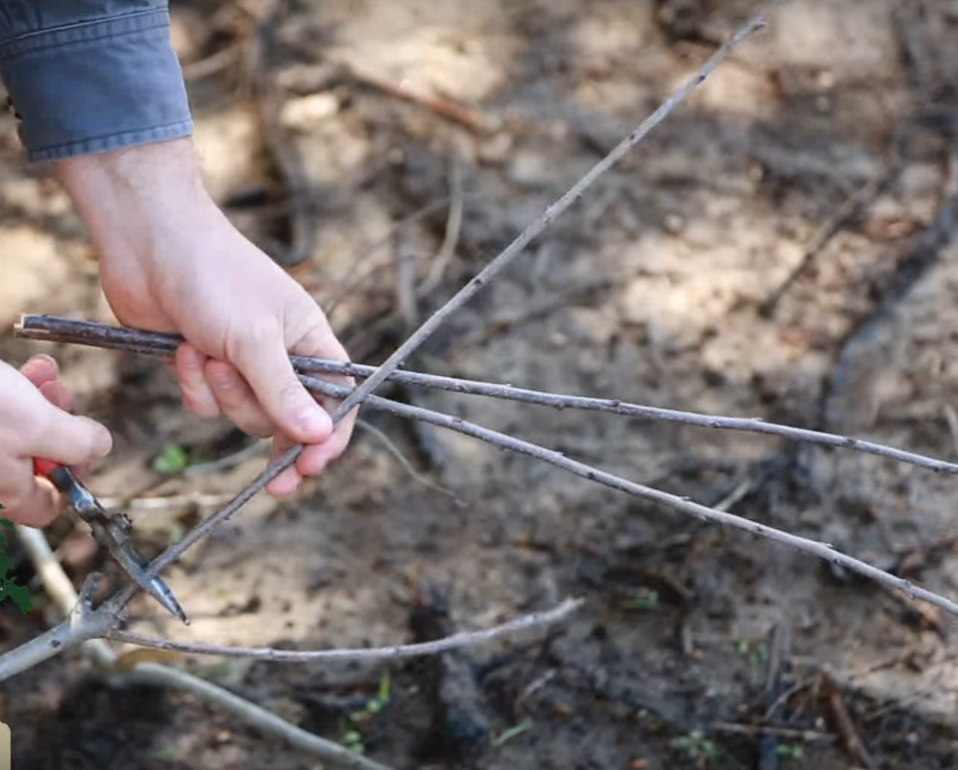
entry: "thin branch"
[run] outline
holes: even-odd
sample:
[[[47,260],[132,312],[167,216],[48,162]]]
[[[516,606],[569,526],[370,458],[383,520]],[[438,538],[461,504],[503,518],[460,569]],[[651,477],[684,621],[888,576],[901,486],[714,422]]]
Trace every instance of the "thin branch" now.
[[[522,631],[549,627],[565,620],[584,603],[578,599],[569,599],[551,610],[525,615],[503,624],[486,629],[460,632],[436,641],[378,648],[340,649],[312,651],[299,651],[264,648],[237,647],[188,642],[179,642],[121,630],[114,630],[109,633],[109,638],[146,647],[192,654],[247,658],[277,662],[345,661],[372,661],[429,656],[479,644]]]
[[[498,384],[408,371],[393,371],[388,380],[401,384],[438,389],[458,393],[503,399],[560,409],[576,409],[605,412],[642,419],[663,420],[712,429],[740,431],[769,435],[789,440],[841,448],[884,457],[934,471],[958,475],[958,464],[856,438],[766,422],[759,418],[743,418],[688,412],[624,402],[617,399],[605,399],[550,393]],[[105,325],[46,316],[24,316],[16,329],[17,336],[35,340],[63,342],[163,356],[172,356],[182,339],[176,336],[114,327]],[[344,364],[328,360],[290,355],[295,370],[302,374],[320,373],[369,378],[379,371],[376,367],[358,364]]]
[[[465,163],[462,149],[458,141],[453,141],[451,152],[449,182],[451,200],[443,243],[433,262],[427,279],[417,288],[418,296],[425,296],[435,290],[442,281],[449,264],[454,256],[459,240],[464,211],[463,194],[463,167]]]
[[[717,523],[736,528],[813,555],[906,593],[911,599],[922,599],[958,617],[958,605],[949,599],[836,550],[831,545],[794,535],[739,516],[702,505],[685,498],[630,481],[569,458],[559,452],[450,416],[371,395],[367,400],[368,406],[384,409],[402,417],[420,420],[468,435],[496,446],[530,456],[586,479],[640,498],[659,503],[692,516],[702,521]],[[300,381],[313,392],[337,398],[346,398],[349,388],[300,374]]]
[[[409,475],[413,479],[420,484],[442,494],[455,499],[456,495],[453,491],[433,482],[418,472],[391,439],[380,429],[368,422],[357,418],[356,425],[367,431],[380,441],[380,442]]]

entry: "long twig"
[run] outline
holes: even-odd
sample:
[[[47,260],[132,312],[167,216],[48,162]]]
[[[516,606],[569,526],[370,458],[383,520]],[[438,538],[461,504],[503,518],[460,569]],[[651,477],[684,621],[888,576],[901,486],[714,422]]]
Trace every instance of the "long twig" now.
[[[370,423],[358,418],[355,424],[370,433],[384,446],[387,451],[402,467],[410,477],[418,483],[424,486],[454,499],[456,495],[453,491],[433,482],[418,472],[386,433]]]
[[[116,641],[127,642],[141,646],[184,653],[265,660],[275,662],[352,661],[373,661],[428,656],[475,645],[519,632],[549,627],[565,620],[583,604],[582,600],[570,599],[547,611],[525,615],[503,624],[486,629],[460,632],[436,641],[378,648],[340,649],[312,651],[301,651],[261,648],[239,647],[176,641],[119,630],[111,631],[108,637]]]
[[[465,163],[459,141],[453,141],[451,151],[449,182],[451,199],[444,239],[430,269],[428,276],[417,289],[418,296],[425,296],[433,292],[442,281],[449,264],[454,256],[460,235],[464,211],[463,194],[463,167]]]
[[[749,432],[774,436],[789,440],[847,449],[880,456],[935,471],[958,475],[958,464],[856,438],[767,422],[758,418],[741,418],[682,411],[636,404],[614,399],[604,399],[551,393],[514,387],[507,385],[406,371],[393,371],[388,380],[401,384],[431,388],[464,394],[496,398],[561,409],[578,409],[605,412],[642,419],[665,420],[704,428]],[[160,334],[47,316],[24,316],[16,329],[16,335],[29,339],[73,343],[170,357],[182,339],[174,335]],[[358,364],[344,364],[328,360],[290,355],[295,371],[304,374],[318,373],[367,378],[379,371],[376,367]]]
[[[949,599],[836,550],[831,545],[794,535],[733,514],[702,505],[685,498],[630,481],[569,458],[559,452],[447,415],[376,396],[368,396],[368,406],[384,409],[402,417],[419,420],[450,429],[503,448],[533,457],[586,479],[640,498],[658,503],[690,515],[700,520],[734,527],[810,554],[904,592],[913,599],[922,599],[958,617],[958,605]],[[304,375],[299,375],[303,384],[315,393],[338,398],[348,398],[348,388]]]

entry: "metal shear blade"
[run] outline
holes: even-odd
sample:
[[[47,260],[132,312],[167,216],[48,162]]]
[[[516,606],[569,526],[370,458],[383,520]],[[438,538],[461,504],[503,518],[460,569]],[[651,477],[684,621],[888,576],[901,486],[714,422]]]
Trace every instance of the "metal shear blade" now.
[[[110,515],[101,505],[95,497],[74,475],[70,470],[61,465],[46,474],[65,497],[79,517],[88,523],[96,540],[107,549],[136,582],[155,598],[163,607],[184,623],[188,622],[187,616],[166,584],[157,576],[150,576],[147,571],[148,561],[134,550],[130,536],[132,523],[125,514]]]

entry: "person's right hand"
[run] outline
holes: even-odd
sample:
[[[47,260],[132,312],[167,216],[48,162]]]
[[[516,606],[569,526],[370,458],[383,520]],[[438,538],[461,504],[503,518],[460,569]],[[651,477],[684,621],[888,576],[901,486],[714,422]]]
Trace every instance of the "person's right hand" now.
[[[68,466],[82,465],[105,456],[112,450],[112,437],[106,428],[91,419],[71,414],[73,396],[60,379],[56,362],[48,356],[34,356],[19,371],[0,361],[0,506],[0,517],[24,525],[41,528],[56,520],[60,506],[60,498],[53,484],[46,479],[35,477],[33,471],[33,459],[43,458]]]

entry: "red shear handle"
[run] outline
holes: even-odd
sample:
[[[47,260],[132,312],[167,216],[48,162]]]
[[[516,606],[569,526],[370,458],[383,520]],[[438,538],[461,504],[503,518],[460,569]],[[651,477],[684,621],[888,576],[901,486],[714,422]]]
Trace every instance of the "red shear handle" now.
[[[34,459],[33,464],[34,475],[43,477],[47,477],[61,465],[53,461],[44,459]]]

